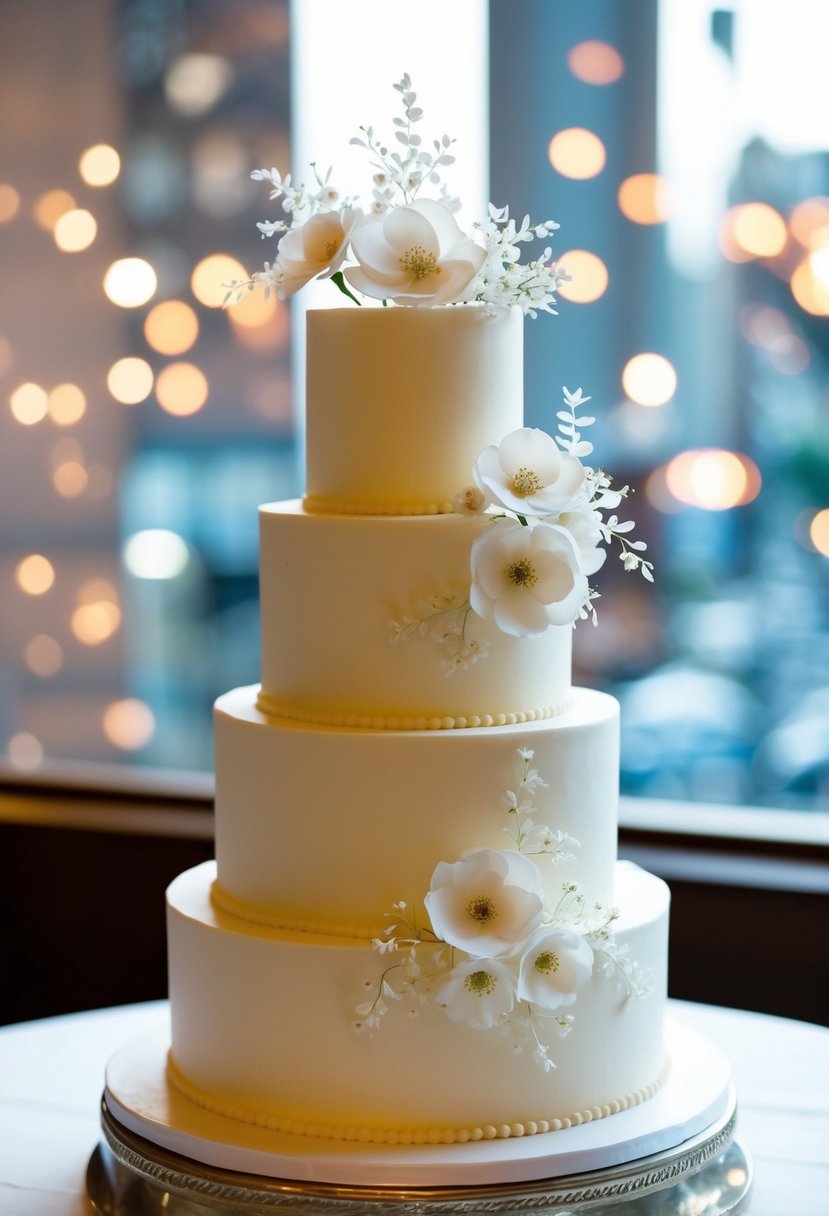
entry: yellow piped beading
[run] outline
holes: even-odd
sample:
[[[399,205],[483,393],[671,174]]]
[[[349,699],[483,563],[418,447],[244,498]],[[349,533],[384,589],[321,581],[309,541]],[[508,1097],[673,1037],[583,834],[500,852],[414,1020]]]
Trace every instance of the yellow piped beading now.
[[[301,709],[282,703],[260,691],[257,697],[257,710],[269,717],[328,727],[384,731],[431,731],[519,725],[554,718],[567,712],[572,704],[571,698],[561,704],[526,710],[463,716],[441,716],[377,715],[336,713]]]
[[[349,501],[315,495],[304,495],[303,506],[306,511],[312,514],[372,516],[431,516],[455,513],[455,507],[451,501],[419,503]]]
[[[274,1132],[327,1140],[392,1145],[448,1145],[499,1139],[516,1138],[559,1131],[602,1119],[639,1105],[653,1096],[665,1082],[670,1067],[667,1057],[656,1081],[608,1102],[598,1104],[568,1115],[526,1120],[509,1124],[484,1123],[470,1127],[440,1127],[405,1129],[357,1126],[337,1126],[320,1123],[306,1123],[288,1118],[257,1113],[214,1098],[186,1080],[178,1070],[170,1052],[167,1063],[167,1075],[172,1086],[187,1099],[204,1109],[239,1122]]]
[[[382,937],[385,932],[385,926],[346,925],[339,923],[304,920],[294,920],[261,911],[230,896],[217,881],[211,883],[210,896],[212,905],[221,912],[240,920],[276,930],[308,934],[327,937],[356,939],[368,943],[375,938]]]

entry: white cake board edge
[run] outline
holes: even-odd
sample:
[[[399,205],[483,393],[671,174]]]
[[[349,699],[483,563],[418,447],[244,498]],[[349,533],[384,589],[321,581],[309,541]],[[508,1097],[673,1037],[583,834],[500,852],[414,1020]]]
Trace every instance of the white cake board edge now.
[[[395,1146],[324,1140],[268,1131],[204,1110],[192,1103],[169,1084],[165,1068],[170,1038],[161,1030],[124,1045],[110,1060],[106,1075],[105,1100],[113,1117],[130,1131],[171,1152],[220,1169],[280,1179],[354,1186],[456,1186],[505,1184],[558,1178],[601,1170],[672,1149],[709,1127],[724,1114],[732,1100],[730,1063],[709,1040],[679,1021],[666,1019],[666,1046],[671,1061],[668,1076],[660,1091],[642,1104],[601,1120],[550,1133],[453,1145]]]

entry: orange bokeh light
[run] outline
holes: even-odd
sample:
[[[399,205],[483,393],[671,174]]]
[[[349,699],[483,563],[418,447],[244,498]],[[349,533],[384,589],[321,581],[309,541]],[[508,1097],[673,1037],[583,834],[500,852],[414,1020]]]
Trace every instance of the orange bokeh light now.
[[[779,255],[785,248],[787,241],[787,231],[783,217],[772,207],[762,202],[752,202],[737,205],[729,209],[722,218],[719,231],[719,242],[722,253],[732,262],[743,262],[758,258],[770,258]]]
[[[671,203],[668,183],[659,174],[643,173],[630,176],[621,183],[618,193],[618,204],[624,216],[633,222],[645,225],[651,225],[665,222],[670,214]]]
[[[199,323],[195,311],[185,302],[177,300],[166,300],[155,306],[146,317],[143,330],[148,344],[159,353],[170,356],[183,354],[193,346],[199,334]]]
[[[603,261],[596,255],[589,251],[576,249],[570,250],[557,260],[558,264],[572,276],[572,280],[561,284],[557,294],[562,298],[577,303],[590,303],[601,297],[607,288],[609,279],[608,271]]]
[[[36,200],[33,210],[33,215],[37,224],[45,230],[51,232],[59,218],[76,207],[75,198],[64,189],[54,189],[43,194]]]
[[[762,479],[756,464],[746,455],[722,449],[696,449],[682,452],[673,458],[665,468],[665,483],[670,492],[679,502],[705,510],[716,511],[727,510],[753,501],[761,491]]]
[[[208,382],[203,372],[193,364],[181,362],[168,365],[158,376],[155,385],[157,401],[167,413],[177,416],[189,416],[199,411],[204,405],[208,396]]]
[[[815,262],[818,255],[813,253],[801,261],[792,273],[790,285],[793,297],[803,310],[814,316],[829,316],[829,287],[819,261]]]
[[[806,248],[818,248],[829,244],[829,197],[816,196],[802,201],[793,208],[789,216],[790,229],[795,239]]]
[[[624,61],[617,49],[605,41],[589,40],[572,47],[567,56],[567,65],[573,76],[585,83],[599,86],[612,84],[619,80],[624,72]]]
[[[569,128],[558,132],[551,140],[548,149],[548,157],[553,168],[562,175],[573,179],[582,180],[592,178],[602,171],[606,162],[606,153],[604,145],[600,138],[592,132],[584,128]]]

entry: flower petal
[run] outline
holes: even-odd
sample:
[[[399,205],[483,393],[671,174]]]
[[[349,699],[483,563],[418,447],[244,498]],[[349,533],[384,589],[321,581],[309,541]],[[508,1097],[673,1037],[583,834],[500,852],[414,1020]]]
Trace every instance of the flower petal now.
[[[561,456],[553,438],[539,429],[525,427],[517,430],[506,436],[501,442],[499,449],[499,462],[504,473],[509,480],[520,468],[528,468],[537,475],[543,486],[547,486],[557,480],[561,463]]]

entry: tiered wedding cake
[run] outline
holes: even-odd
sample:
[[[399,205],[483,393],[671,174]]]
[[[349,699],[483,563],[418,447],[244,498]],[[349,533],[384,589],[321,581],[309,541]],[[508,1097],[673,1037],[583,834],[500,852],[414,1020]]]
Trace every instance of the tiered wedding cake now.
[[[390,307],[344,307],[307,316],[307,496],[261,508],[262,684],[222,696],[216,707],[216,861],[179,876],[168,891],[172,1039],[167,1076],[181,1102],[302,1143],[455,1144],[553,1132],[617,1113],[651,1096],[667,1074],[663,1035],[669,900],[664,883],[616,859],[618,707],[609,695],[570,687],[572,625],[594,615],[588,578],[602,565],[605,543],[619,541],[626,569],[651,571],[614,512],[624,497],[586,457],[584,397],[566,391],[556,437],[523,426],[522,317],[550,308],[564,273],[544,254],[522,265],[519,245],[553,232],[554,223],[516,225],[494,208],[473,240],[458,227],[449,196],[423,198],[420,192],[452,158],[445,135],[426,150],[412,130],[421,115],[406,77],[396,154],[362,131],[374,167],[372,216],[340,201],[326,178],[311,192],[262,170],[291,217],[275,261],[252,280],[285,297],[316,275]]]
[[[500,517],[445,511],[479,451],[521,427],[522,316],[470,306],[444,309],[339,309],[308,314],[308,499],[261,508],[262,685],[220,697],[216,711],[216,862],[183,874],[168,891],[171,1018],[170,1081],[194,1102],[237,1120],[312,1137],[436,1143],[547,1131],[612,1114],[651,1095],[665,1073],[663,1032],[669,897],[663,882],[616,860],[618,708],[611,696],[570,686],[570,625],[552,626],[536,637],[514,637],[467,607],[471,549],[504,529],[533,532]]]

